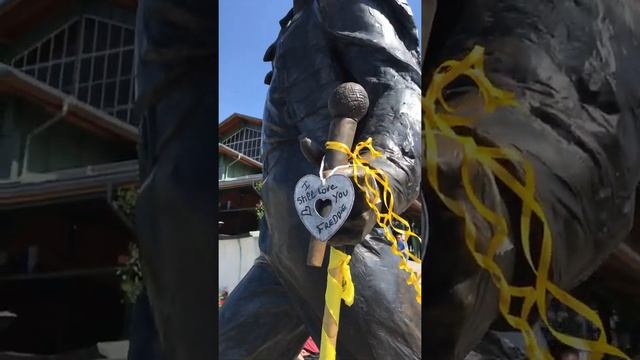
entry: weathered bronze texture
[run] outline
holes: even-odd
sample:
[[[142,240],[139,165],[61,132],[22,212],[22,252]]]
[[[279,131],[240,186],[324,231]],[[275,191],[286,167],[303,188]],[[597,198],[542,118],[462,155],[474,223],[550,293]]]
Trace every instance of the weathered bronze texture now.
[[[445,96],[452,106],[477,118],[467,133],[482,144],[518,149],[532,163],[536,177],[536,195],[544,209],[553,235],[552,280],[564,289],[571,289],[591,275],[630,232],[635,206],[634,197],[640,178],[640,85],[640,2],[629,0],[600,1],[455,0],[438,2],[423,69],[424,89],[436,66],[449,59],[462,59],[475,44],[486,48],[485,72],[496,86],[515,93],[520,106],[501,108],[489,115],[478,110],[478,94],[472,83],[463,79],[452,85]],[[445,207],[427,183],[423,182],[429,213],[430,240],[423,271],[425,329],[437,329],[424,338],[425,359],[461,359],[477,344],[489,329],[508,329],[498,312],[498,295],[489,275],[480,270],[465,244],[462,221]],[[488,172],[479,168],[473,174],[473,183],[483,202],[507,218],[511,237],[496,259],[511,283],[525,285],[534,284],[533,274],[523,255],[519,235],[521,202]],[[447,193],[472,206],[465,197],[460,178],[461,148],[442,137],[438,137],[440,182]],[[474,220],[478,233],[478,249],[485,249],[493,233],[491,226],[478,218]],[[532,245],[534,261],[540,256],[540,221],[534,221],[532,227]],[[511,172],[521,174],[521,168],[512,165]]]
[[[136,26],[136,65],[137,113],[141,116],[140,131],[140,165],[141,185],[136,211],[136,223],[145,282],[162,346],[162,359],[174,359],[187,360],[216,358],[216,342],[217,288],[215,279],[216,267],[216,171],[216,69],[217,49],[214,35],[217,22],[215,9],[216,3],[211,1],[139,0],[138,5],[138,18]],[[149,348],[131,353],[137,359],[156,359],[156,349]],[[132,340],[132,347],[144,346],[145,338],[153,335],[139,333]]]

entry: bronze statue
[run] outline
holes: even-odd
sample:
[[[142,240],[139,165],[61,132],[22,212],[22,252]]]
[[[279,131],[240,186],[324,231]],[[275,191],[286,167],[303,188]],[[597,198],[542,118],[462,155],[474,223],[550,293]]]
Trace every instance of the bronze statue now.
[[[563,289],[571,289],[588,277],[630,232],[633,217],[635,193],[640,179],[640,85],[640,3],[628,0],[537,1],[521,0],[454,0],[438,2],[423,68],[425,90],[436,66],[448,59],[462,59],[475,44],[486,48],[485,73],[496,86],[515,93],[519,106],[501,108],[490,114],[479,111],[477,90],[469,81],[462,79],[448,89],[446,97],[453,106],[476,119],[466,132],[480,143],[518,149],[534,166],[536,177],[536,195],[544,208],[553,235],[552,280]],[[423,181],[429,209],[430,241],[423,269],[425,337],[425,359],[463,359],[490,329],[508,329],[498,312],[497,290],[487,272],[480,270],[463,241],[462,220],[451,213],[435,194],[428,182]],[[525,285],[535,281],[519,242],[520,200],[489,173],[478,169],[472,179],[482,195],[482,201],[506,216],[511,234],[510,243],[497,258],[510,283]],[[436,138],[440,146],[439,170],[444,188],[468,204],[460,185],[461,148],[443,138]],[[492,235],[491,226],[476,219],[482,249]],[[532,227],[533,249],[540,249],[540,223]],[[522,174],[522,168],[511,167],[512,174]]]
[[[216,28],[215,3],[211,1],[141,0],[138,4],[138,15],[136,27],[136,67],[137,113],[141,118],[140,129],[141,143],[139,149],[141,184],[136,211],[136,223],[145,282],[161,345],[162,359],[212,359],[216,358],[215,325],[217,310],[217,288],[214,278],[217,266],[215,255],[216,248],[215,199],[217,195],[215,154],[216,114],[216,65],[217,51],[214,34]],[[131,334],[132,359],[158,359],[157,342],[149,324],[140,324],[140,330]],[[143,321],[149,316],[143,312],[134,317]],[[144,311],[146,301],[135,307]],[[138,301],[147,300],[143,295]]]
[[[409,7],[404,0],[296,0],[290,13],[280,22],[282,29],[275,43],[267,51],[264,61],[273,61],[273,70],[265,79],[270,86],[264,112],[263,145],[264,182],[262,193],[267,219],[261,223],[260,236],[261,255],[254,266],[226,300],[219,317],[219,359],[293,359],[309,335],[320,343],[326,281],[326,257],[323,268],[306,266],[310,235],[296,214],[293,198],[295,183],[305,175],[318,174],[321,149],[327,139],[332,118],[327,105],[329,97],[338,85],[347,82],[359,83],[369,96],[369,112],[359,121],[354,143],[372,137],[375,148],[383,152],[384,156],[373,161],[374,166],[385,170],[390,178],[398,212],[402,211],[418,197],[420,178],[420,52],[416,27]],[[351,272],[356,288],[354,305],[342,309],[337,350],[340,359],[421,359],[421,309],[415,298],[415,290],[406,285],[407,275],[398,269],[399,259],[391,253],[389,244],[373,227],[371,216],[361,198],[356,197],[351,216],[329,243],[351,253]],[[349,168],[339,171],[345,175],[351,174]]]

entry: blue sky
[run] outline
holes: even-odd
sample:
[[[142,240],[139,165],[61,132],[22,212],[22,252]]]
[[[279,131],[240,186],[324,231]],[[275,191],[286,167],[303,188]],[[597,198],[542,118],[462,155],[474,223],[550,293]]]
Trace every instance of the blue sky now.
[[[265,76],[270,69],[270,64],[262,61],[263,56],[267,48],[276,38],[280,28],[278,22],[291,8],[293,1],[289,0],[266,1],[262,0],[220,0],[219,8],[219,122],[235,112],[261,118],[267,90],[267,86],[263,82]],[[420,0],[407,0],[415,16],[416,24],[420,24]]]

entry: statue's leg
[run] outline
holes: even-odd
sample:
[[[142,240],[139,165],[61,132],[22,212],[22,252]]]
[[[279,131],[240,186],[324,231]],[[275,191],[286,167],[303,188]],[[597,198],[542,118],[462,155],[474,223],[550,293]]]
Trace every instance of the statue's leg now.
[[[290,295],[273,272],[270,266],[264,258],[260,257],[251,269],[229,296],[220,311],[219,320],[219,359],[224,360],[247,359],[263,360],[272,359],[294,359],[309,335],[308,330],[300,319],[289,297]]]
[[[159,340],[146,289],[143,288],[141,293],[137,298],[132,310],[131,323],[129,330],[129,337],[130,345],[128,351],[128,360],[161,360]]]
[[[141,185],[136,211],[136,222],[144,278],[162,347],[163,357],[167,359],[212,359],[216,357],[215,345],[217,305],[215,277],[217,262],[215,256],[217,241],[215,216],[216,210],[216,155],[215,94],[216,49],[213,34],[216,26],[215,3],[210,1],[142,0],[138,2],[138,19],[136,25],[136,71],[137,107],[142,119],[140,126],[140,161]]]

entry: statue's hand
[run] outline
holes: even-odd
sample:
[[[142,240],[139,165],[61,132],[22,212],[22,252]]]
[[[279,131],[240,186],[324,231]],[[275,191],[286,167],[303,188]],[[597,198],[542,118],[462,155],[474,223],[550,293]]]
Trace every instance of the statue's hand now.
[[[328,240],[330,246],[355,245],[359,243],[363,240],[365,235],[372,231],[376,221],[375,216],[366,201],[364,195],[360,189],[354,184],[355,195],[354,204],[349,216],[346,221],[333,237]],[[324,149],[307,137],[302,137],[300,141],[301,150],[309,162],[319,167],[324,155]],[[341,174],[353,180],[354,169],[350,164],[336,169],[332,174]],[[360,183],[364,183],[364,173],[361,171],[358,175],[358,179]],[[323,175],[327,176],[333,171],[325,170]],[[376,188],[378,184],[373,184]],[[367,155],[363,155],[367,159]]]
[[[355,197],[353,207],[348,218],[342,226],[328,242],[332,246],[355,245],[361,242],[364,238],[373,228],[376,222],[375,215],[367,203],[363,193],[354,183]],[[334,174],[340,174],[348,177],[353,180],[354,168],[350,166],[341,167],[335,170]],[[364,174],[360,171],[358,175],[359,183],[364,184]],[[374,183],[373,185],[377,191],[378,186]]]

